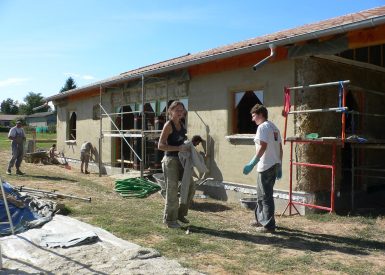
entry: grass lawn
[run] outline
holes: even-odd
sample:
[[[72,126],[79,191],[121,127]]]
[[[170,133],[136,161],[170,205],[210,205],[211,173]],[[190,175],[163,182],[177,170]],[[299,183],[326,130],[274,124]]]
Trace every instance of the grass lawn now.
[[[10,150],[11,142],[7,137],[9,133],[5,133],[1,132],[0,135],[0,150]],[[56,133],[37,133],[36,138],[36,139],[41,140],[56,140]],[[38,142],[37,141],[36,148],[43,149],[49,149],[53,143],[51,142]],[[32,134],[30,133],[26,133],[26,136],[27,140],[32,138]]]
[[[185,266],[210,274],[385,274],[385,217],[367,217],[355,216],[348,217],[326,214],[311,215],[304,217],[299,216],[285,217],[276,216],[278,229],[276,234],[260,234],[248,225],[253,216],[253,212],[235,204],[206,199],[196,199],[188,216],[192,224],[181,229],[167,229],[162,223],[162,214],[164,202],[158,192],[145,199],[124,199],[113,191],[114,179],[106,176],[100,177],[96,174],[86,175],[82,174],[75,168],[68,170],[59,166],[23,163],[22,169],[28,174],[24,176],[6,176],[7,181],[14,185],[21,185],[49,190],[56,189],[63,193],[92,198],[92,202],[88,203],[75,200],[62,200],[69,212],[70,216],[105,229],[119,237],[143,246],[155,248],[164,256],[176,260]],[[0,139],[0,170],[4,171],[9,157],[8,147],[4,152],[2,139]]]

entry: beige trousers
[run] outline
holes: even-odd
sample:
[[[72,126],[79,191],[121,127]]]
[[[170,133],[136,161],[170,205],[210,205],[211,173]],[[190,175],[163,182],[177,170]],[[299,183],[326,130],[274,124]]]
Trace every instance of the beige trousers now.
[[[187,204],[180,204],[178,195],[179,191],[179,182],[182,178],[183,174],[183,168],[180,161],[178,157],[173,157],[165,156],[162,161],[162,165],[166,187],[166,195],[164,213],[163,222],[172,222],[177,221],[178,217],[183,217],[187,216],[188,209],[193,199],[195,192],[195,184],[191,178],[190,186],[189,188]]]

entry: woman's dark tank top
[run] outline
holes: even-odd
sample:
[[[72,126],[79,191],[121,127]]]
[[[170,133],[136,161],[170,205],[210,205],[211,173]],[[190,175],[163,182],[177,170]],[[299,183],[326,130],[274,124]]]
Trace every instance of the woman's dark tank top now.
[[[173,146],[179,146],[183,144],[186,139],[186,134],[187,132],[185,128],[184,127],[183,123],[181,123],[181,129],[178,131],[175,126],[174,122],[171,120],[170,119],[170,123],[172,127],[172,133],[168,136],[167,140],[167,144]],[[165,152],[166,156],[178,156],[178,151],[167,151]]]

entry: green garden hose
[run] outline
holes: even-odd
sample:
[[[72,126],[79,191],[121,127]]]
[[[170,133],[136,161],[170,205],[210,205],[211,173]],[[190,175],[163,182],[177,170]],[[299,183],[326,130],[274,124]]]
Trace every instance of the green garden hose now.
[[[144,198],[155,192],[156,192],[161,189],[158,185],[144,179],[140,178],[131,178],[127,179],[121,180],[116,180],[115,183],[115,188],[114,190],[119,193],[123,197],[129,197]]]

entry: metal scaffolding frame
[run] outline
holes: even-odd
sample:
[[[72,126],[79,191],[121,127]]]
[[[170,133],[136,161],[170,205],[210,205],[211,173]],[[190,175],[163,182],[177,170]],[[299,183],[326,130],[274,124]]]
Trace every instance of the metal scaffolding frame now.
[[[355,115],[359,115],[385,118],[385,114],[380,114],[362,113],[352,110],[348,110],[346,103],[347,85],[352,91],[364,92],[375,95],[385,96],[385,93],[350,85],[350,79],[345,81],[333,82],[294,87],[284,88],[284,99],[285,97],[284,108],[285,123],[284,134],[284,143],[290,142],[290,167],[289,202],[282,214],[283,215],[289,207],[289,215],[292,215],[291,206],[299,213],[295,205],[301,205],[313,208],[334,212],[335,208],[334,198],[335,194],[335,182],[336,160],[336,150],[337,146],[344,147],[345,142],[351,145],[351,170],[351,210],[354,211],[354,194],[356,170],[363,171],[385,172],[384,169],[369,169],[366,167],[355,166],[355,152],[358,148],[367,149],[385,149],[385,140],[376,140],[366,143],[362,143],[353,139],[346,139],[346,114],[351,114],[353,123]],[[332,169],[331,182],[330,207],[304,203],[293,201],[292,196],[292,170],[294,165],[299,166],[315,167],[325,169]],[[287,131],[287,120],[289,114],[308,113],[314,113],[317,112],[341,112],[341,137],[329,138],[323,138],[307,139],[295,137],[286,137]],[[290,91],[297,90],[311,89],[328,86],[339,86],[339,107],[319,109],[295,111],[291,111],[290,98]],[[328,145],[332,145],[332,162],[330,165],[309,163],[293,162],[293,143],[311,144]],[[371,176],[372,177],[383,179],[385,177]]]
[[[141,77],[141,111],[123,112],[112,113],[108,113],[103,106],[102,96],[104,89],[109,87],[104,87],[100,84],[99,97],[99,102],[100,110],[99,115],[100,119],[99,140],[99,176],[101,176],[102,158],[102,141],[104,137],[119,137],[122,139],[121,144],[121,162],[122,174],[124,171],[124,166],[123,147],[122,145],[124,141],[128,146],[131,151],[140,162],[140,176],[142,179],[144,175],[145,153],[145,138],[150,136],[155,137],[159,136],[162,130],[145,130],[145,124],[146,112],[144,111],[145,107],[145,79],[143,74]],[[141,114],[141,129],[127,130],[119,129],[115,123],[111,116],[120,115],[122,119],[124,114],[136,114]],[[129,137],[134,138],[141,138],[141,158],[139,155],[127,140]],[[115,130],[103,130],[103,125],[102,120],[104,116],[108,118]],[[168,102],[168,81],[166,86],[166,102]],[[123,127],[123,122],[121,127]]]
[[[284,145],[286,141],[290,142],[290,159],[289,194],[289,201],[286,207],[282,213],[283,216],[289,207],[289,215],[292,215],[292,207],[299,213],[299,212],[295,205],[302,205],[308,207],[334,212],[335,208],[334,201],[335,186],[336,156],[336,147],[338,144],[343,146],[345,139],[345,132],[346,116],[345,112],[347,111],[346,102],[346,90],[345,85],[350,84],[349,80],[333,82],[326,83],[314,84],[311,85],[284,88],[284,99],[285,97],[284,108],[285,123],[284,134]],[[317,112],[341,112],[341,138],[330,139],[326,140],[320,139],[306,139],[294,137],[290,138],[286,138],[287,130],[287,122],[289,114],[308,113],[314,113]],[[293,166],[297,166],[312,167],[324,169],[331,169],[330,205],[329,207],[313,204],[293,201],[292,195],[293,191],[292,182]],[[309,89],[313,89],[321,87],[327,87],[329,86],[339,86],[339,106],[330,108],[295,111],[291,111],[290,98],[290,91]],[[293,143],[321,144],[323,145],[328,144],[332,144],[332,163],[329,165],[315,163],[293,162]]]

